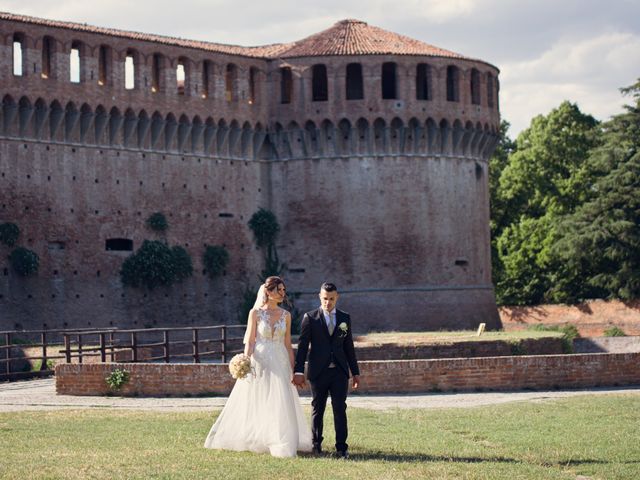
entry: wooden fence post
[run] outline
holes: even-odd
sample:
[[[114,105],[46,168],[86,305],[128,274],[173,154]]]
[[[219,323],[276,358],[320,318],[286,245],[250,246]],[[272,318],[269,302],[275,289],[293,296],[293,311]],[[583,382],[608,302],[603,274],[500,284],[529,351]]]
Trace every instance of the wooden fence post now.
[[[165,363],[170,363],[170,351],[169,336],[169,332],[168,330],[164,330],[163,334],[164,340],[164,346],[163,344],[164,351]]]
[[[47,361],[47,343],[46,332],[42,331],[44,332],[41,332],[42,352],[42,361],[40,369],[40,371],[43,371],[48,370]]]
[[[63,335],[64,339],[65,351],[66,363],[71,363],[71,346],[70,335],[65,333]]]
[[[132,362],[134,362],[134,363],[138,361],[137,342],[137,336],[135,331],[131,333]]]
[[[193,349],[194,363],[200,363],[199,350],[199,342],[198,329],[194,327],[193,332]]]
[[[9,374],[11,373],[11,361],[9,360],[11,357],[11,333],[6,333],[5,336],[5,343],[7,348],[5,350],[6,360],[7,358],[6,367],[6,373]]]
[[[101,362],[104,363],[106,362],[106,351],[105,340],[105,336],[104,332],[99,334],[100,340],[100,354]]]
[[[221,354],[222,362],[226,364],[226,326],[223,325],[221,328]]]
[[[78,360],[79,364],[82,364],[83,362],[82,351],[82,335],[80,334],[77,335],[78,343]]]

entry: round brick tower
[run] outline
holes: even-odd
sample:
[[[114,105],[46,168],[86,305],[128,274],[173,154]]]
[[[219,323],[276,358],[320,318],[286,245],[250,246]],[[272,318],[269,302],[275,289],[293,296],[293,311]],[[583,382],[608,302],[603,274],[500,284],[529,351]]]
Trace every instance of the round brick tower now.
[[[260,206],[274,210],[282,227],[277,246],[289,290],[299,294],[295,305],[302,310],[317,306],[317,291],[322,281],[335,281],[342,295],[341,306],[356,318],[358,330],[458,328],[498,323],[490,271],[488,161],[496,142],[499,125],[497,69],[491,65],[353,20],[346,20],[301,41],[264,47],[240,47],[107,29],[0,13],[0,100],[0,222],[16,222],[23,232],[19,242],[40,254],[41,266],[37,278],[21,278],[3,261],[0,282],[0,316],[4,328],[130,326],[237,322],[242,293],[262,266],[246,221]],[[148,293],[121,287],[118,273],[123,259],[152,234],[143,221],[156,210],[166,213],[170,227],[164,239],[187,248],[194,260],[195,276],[176,286]],[[203,244],[224,244],[232,258],[224,276],[211,281],[203,270],[201,259]],[[0,245],[3,259],[10,250]]]

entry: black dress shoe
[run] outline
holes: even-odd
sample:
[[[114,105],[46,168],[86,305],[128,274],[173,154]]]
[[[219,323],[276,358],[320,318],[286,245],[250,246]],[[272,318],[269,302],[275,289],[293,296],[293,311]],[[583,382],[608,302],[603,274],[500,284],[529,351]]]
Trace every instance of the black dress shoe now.
[[[349,454],[347,450],[343,450],[341,451],[337,451],[336,454],[337,458],[340,459],[345,459],[345,460],[349,458]]]
[[[313,446],[312,449],[312,454],[316,455],[320,455],[322,454],[322,450],[321,446]]]

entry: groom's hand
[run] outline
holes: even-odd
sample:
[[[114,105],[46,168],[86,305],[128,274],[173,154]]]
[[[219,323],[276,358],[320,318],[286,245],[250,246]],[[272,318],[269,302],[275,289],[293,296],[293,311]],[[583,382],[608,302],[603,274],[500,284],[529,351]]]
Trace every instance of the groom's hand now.
[[[354,375],[352,381],[353,389],[357,389],[359,386],[360,381],[359,379],[359,375]]]
[[[304,388],[306,385],[305,379],[304,375],[298,374],[294,374],[293,377],[292,382],[296,387],[300,388]]]

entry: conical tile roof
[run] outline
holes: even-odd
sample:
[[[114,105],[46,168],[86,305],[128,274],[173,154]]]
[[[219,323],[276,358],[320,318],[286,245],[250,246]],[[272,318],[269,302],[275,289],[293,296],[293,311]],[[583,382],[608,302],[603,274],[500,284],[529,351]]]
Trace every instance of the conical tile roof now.
[[[283,58],[318,56],[347,55],[419,55],[458,58],[468,58],[459,54],[398,34],[370,25],[365,22],[353,19],[347,19],[338,22],[328,29],[291,44],[287,49],[279,53],[278,57]]]

